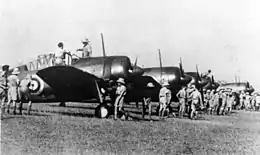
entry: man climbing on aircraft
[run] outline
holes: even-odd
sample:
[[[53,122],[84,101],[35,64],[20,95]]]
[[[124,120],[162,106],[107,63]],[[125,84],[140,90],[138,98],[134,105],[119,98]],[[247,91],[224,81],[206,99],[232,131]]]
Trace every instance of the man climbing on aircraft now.
[[[66,54],[70,54],[70,52],[69,52],[64,48],[64,44],[61,42],[58,43],[58,48],[56,52],[54,53],[55,57],[55,65],[65,65],[65,56]]]
[[[116,90],[116,97],[114,107],[114,118],[116,121],[117,117],[117,111],[121,112],[125,114],[125,113],[122,108],[123,107],[124,99],[124,98],[126,94],[125,80],[122,78],[120,78],[117,80],[118,86]]]
[[[83,40],[82,41],[83,47],[79,49],[77,49],[75,55],[77,55],[78,58],[84,58],[91,57],[92,55],[92,48],[90,44],[90,41],[86,38]]]

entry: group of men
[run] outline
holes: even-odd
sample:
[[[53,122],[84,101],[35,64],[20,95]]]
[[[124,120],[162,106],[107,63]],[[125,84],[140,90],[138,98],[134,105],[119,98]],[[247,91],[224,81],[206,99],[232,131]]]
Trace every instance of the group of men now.
[[[90,42],[86,37],[85,39],[81,41],[83,45],[83,47],[79,49],[76,50],[76,52],[72,53],[64,47],[63,41],[58,43],[58,48],[55,52],[54,54],[55,58],[55,65],[61,65],[68,64],[70,63],[66,62],[66,55],[70,55],[72,58],[72,63],[80,58],[86,58],[91,56],[92,54],[92,48],[90,44]]]
[[[30,100],[29,85],[30,87],[31,78],[32,77],[28,76],[24,79],[20,81],[18,77],[18,75],[20,72],[18,68],[14,68],[14,69],[10,75],[7,74],[8,66],[6,69],[5,67],[7,66],[3,67],[3,72],[1,73],[0,82],[0,88],[1,108],[1,118],[2,118],[6,108],[7,108],[7,113],[10,113],[10,105],[12,102],[13,112],[11,112],[15,115],[17,114],[16,111],[18,106],[19,114],[22,114],[22,109],[23,103],[25,100],[29,101],[27,111],[28,115],[29,114],[31,109],[32,103]]]
[[[180,118],[183,118],[184,114],[187,112],[189,116],[190,119],[192,119],[196,118],[198,113],[197,110],[198,108],[203,109],[204,107],[201,93],[199,91],[195,86],[196,85],[190,85],[189,87],[183,86],[182,87],[182,88],[176,95],[179,100],[179,109],[178,114]]]
[[[247,92],[242,91],[238,94],[239,96],[239,103],[235,108],[239,110],[254,111],[259,111],[260,103],[260,94],[258,93],[254,93],[256,94],[251,95]]]

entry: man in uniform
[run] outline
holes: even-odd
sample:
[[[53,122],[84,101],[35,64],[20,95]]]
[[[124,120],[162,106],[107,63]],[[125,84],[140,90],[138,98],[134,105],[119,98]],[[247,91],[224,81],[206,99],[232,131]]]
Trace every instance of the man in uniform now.
[[[165,111],[167,107],[168,103],[169,105],[169,100],[171,96],[171,91],[166,87],[170,85],[169,84],[168,82],[164,82],[162,85],[162,88],[160,89],[159,96],[159,119],[162,119],[164,117]]]
[[[249,92],[246,92],[244,103],[245,107],[245,110],[249,110],[251,108],[250,104],[251,96],[250,97]]]
[[[210,92],[212,92],[208,89],[207,91],[206,89],[206,92],[204,96],[204,100],[205,104],[204,102],[204,106],[206,109],[206,111],[209,107],[209,102],[211,97]]]
[[[225,108],[227,103],[228,97],[228,90],[224,90],[226,91],[223,91],[221,95],[222,95],[221,98],[222,98],[222,102],[220,106],[219,113],[219,115],[224,115],[225,113]]]
[[[185,112],[185,108],[187,100],[187,93],[186,89],[188,89],[184,86],[182,86],[182,88],[176,95],[179,100],[179,117],[182,118],[183,118],[183,116]]]
[[[260,103],[260,95],[258,94],[256,94],[255,101],[255,111],[259,111]]]
[[[122,112],[124,113],[122,109],[124,101],[124,98],[126,94],[126,91],[125,82],[123,78],[120,78],[117,80],[118,86],[116,90],[116,97],[114,107],[114,118],[116,121],[117,117],[117,111]]]
[[[30,93],[29,88],[30,84],[32,79],[31,76],[26,76],[22,81],[21,79],[20,86],[19,85],[18,90],[20,101],[21,106],[19,107],[22,107],[24,101],[28,101],[27,112],[28,116],[29,115],[31,110],[32,104]]]
[[[226,114],[230,115],[232,110],[232,105],[234,104],[235,100],[235,98],[233,94],[232,93],[231,91],[228,95],[226,104],[225,113],[228,113]]]
[[[76,55],[80,58],[84,58],[91,57],[92,53],[92,48],[90,44],[90,41],[86,38],[83,40],[82,41],[83,47],[79,49],[76,50]]]
[[[144,103],[143,108],[143,116],[142,116],[144,120],[146,106],[147,108],[148,106],[149,116],[150,121],[151,119],[152,105],[151,101],[153,89],[155,87],[153,83],[151,82],[150,81],[147,85],[147,89],[144,93],[143,102]]]
[[[240,100],[240,103],[238,109],[240,110],[244,109],[245,93],[246,92],[242,91],[239,96]]]
[[[55,53],[55,65],[65,65],[65,54],[71,54],[64,48],[64,44],[61,42],[58,43],[58,48],[56,52]]]
[[[20,72],[18,68],[14,68],[13,72],[11,73],[13,74],[8,77],[8,98],[7,109],[7,113],[9,113],[10,104],[12,101],[13,105],[13,113],[15,116],[16,112],[16,105],[19,99],[18,88],[20,82],[18,76],[18,75]],[[22,113],[21,109],[23,109],[19,107],[20,113],[20,114]],[[19,106],[21,106],[20,104]]]
[[[2,118],[5,111],[5,105],[7,97],[7,88],[8,90],[7,83],[7,78],[6,71],[4,71],[1,73],[0,80],[0,93],[1,109],[1,118]]]
[[[210,115],[214,114],[214,113],[219,102],[219,94],[215,91],[217,90],[212,90],[210,94],[209,106],[208,113],[208,114],[212,114]]]
[[[190,119],[192,119],[197,116],[196,105],[197,107],[200,103],[201,107],[202,108],[203,108],[202,97],[200,93],[196,88],[195,85],[192,85],[192,88],[193,90],[189,96],[189,98],[190,98],[192,99],[190,107],[191,112],[190,115]]]

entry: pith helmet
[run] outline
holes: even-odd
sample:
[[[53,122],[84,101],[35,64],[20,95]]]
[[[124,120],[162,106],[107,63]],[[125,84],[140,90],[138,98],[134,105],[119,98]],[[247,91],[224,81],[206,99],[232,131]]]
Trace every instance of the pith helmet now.
[[[125,80],[122,78],[120,78],[116,81],[119,83],[125,84]]]
[[[165,81],[165,82],[162,83],[162,86],[169,86],[169,83]]]
[[[16,75],[20,73],[19,68],[14,68],[13,72],[11,73],[15,75]]]
[[[84,38],[82,41],[82,43],[88,43],[89,42],[88,38]]]

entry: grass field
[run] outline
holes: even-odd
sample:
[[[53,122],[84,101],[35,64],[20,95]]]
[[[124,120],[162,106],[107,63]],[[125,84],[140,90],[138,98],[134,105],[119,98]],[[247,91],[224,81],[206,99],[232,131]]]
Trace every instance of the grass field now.
[[[216,116],[202,115],[200,120],[194,120],[173,118],[169,118],[163,121],[158,121],[157,117],[153,116],[154,122],[140,120],[140,110],[135,109],[132,105],[127,108],[135,118],[127,121],[108,119],[100,119],[92,117],[94,112],[94,106],[91,104],[69,104],[68,107],[58,107],[57,104],[34,104],[32,115],[29,116],[25,115],[20,116],[6,115],[1,122],[1,155],[8,154],[30,154],[34,155],[39,154],[200,154],[260,154],[260,113],[254,112],[236,111],[230,116]]]

